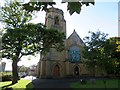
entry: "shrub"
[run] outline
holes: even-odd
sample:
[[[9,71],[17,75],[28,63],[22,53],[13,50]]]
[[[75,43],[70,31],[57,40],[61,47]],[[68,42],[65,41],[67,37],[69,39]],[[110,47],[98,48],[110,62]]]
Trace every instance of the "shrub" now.
[[[4,83],[4,81],[11,81],[12,79],[12,72],[0,72],[0,77]],[[20,76],[19,79],[17,80],[20,80]]]
[[[12,79],[12,73],[10,72],[0,72],[0,77],[2,80],[3,81],[11,81]]]
[[[12,76],[10,75],[3,75],[2,77],[2,81],[11,81],[12,80]]]

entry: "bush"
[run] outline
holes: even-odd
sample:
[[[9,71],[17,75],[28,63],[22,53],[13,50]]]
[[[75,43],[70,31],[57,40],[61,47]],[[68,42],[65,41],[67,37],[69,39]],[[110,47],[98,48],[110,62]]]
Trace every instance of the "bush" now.
[[[0,79],[1,77],[2,81],[11,81],[12,79],[12,73],[10,72],[1,72],[0,75]]]
[[[2,77],[2,81],[11,81],[12,80],[12,76],[10,75],[3,75]]]
[[[12,81],[12,72],[0,72],[0,77],[4,83],[5,80],[6,81]],[[18,77],[18,80],[20,80],[20,77]]]

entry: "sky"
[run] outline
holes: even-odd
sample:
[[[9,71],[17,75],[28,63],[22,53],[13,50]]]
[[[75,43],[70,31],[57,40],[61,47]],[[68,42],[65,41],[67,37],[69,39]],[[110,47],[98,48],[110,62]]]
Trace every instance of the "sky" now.
[[[81,11],[80,14],[78,14],[74,13],[74,14],[70,16],[69,12],[67,10],[67,5],[65,4],[61,4],[60,1],[62,0],[57,0],[56,5],[53,6],[55,7],[63,10],[64,14],[64,17],[66,21],[66,25],[67,37],[69,37],[72,33],[74,29],[75,29],[78,34],[82,40],[85,36],[89,36],[88,31],[92,31],[95,32],[99,30],[100,31],[109,34],[108,38],[109,37],[113,37],[118,36],[118,1],[120,0],[95,0],[95,5],[91,5],[87,7],[85,6],[83,6]],[[36,57],[31,56],[31,57],[23,57],[19,63],[18,64],[19,66],[24,65],[28,67],[29,66],[33,64],[37,64],[37,62],[38,62],[40,58],[38,54]],[[43,11],[39,11],[41,12],[37,12],[34,18],[33,23],[45,23],[45,12]],[[9,63],[5,64],[7,65],[6,70],[11,69],[11,64],[12,62],[8,60],[3,60]],[[0,0],[0,4],[2,1],[4,0]],[[30,59],[31,58],[31,60],[27,60]]]

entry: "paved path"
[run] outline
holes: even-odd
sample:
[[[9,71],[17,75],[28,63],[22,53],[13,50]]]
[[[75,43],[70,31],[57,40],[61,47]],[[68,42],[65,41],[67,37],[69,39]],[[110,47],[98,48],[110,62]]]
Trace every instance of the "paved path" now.
[[[31,81],[37,78],[33,76],[27,76],[23,78],[20,79],[32,80]]]
[[[78,79],[34,79],[32,82],[36,90],[37,89],[38,90],[38,88],[70,88],[70,83],[72,83],[80,80]]]

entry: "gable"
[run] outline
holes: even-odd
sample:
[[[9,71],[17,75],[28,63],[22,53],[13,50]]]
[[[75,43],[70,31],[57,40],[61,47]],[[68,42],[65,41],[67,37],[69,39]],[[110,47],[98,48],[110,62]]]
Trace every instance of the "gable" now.
[[[82,46],[84,46],[85,45],[81,38],[79,36],[76,32],[75,29],[71,35],[70,35],[66,41],[67,47],[69,47],[73,45]]]

